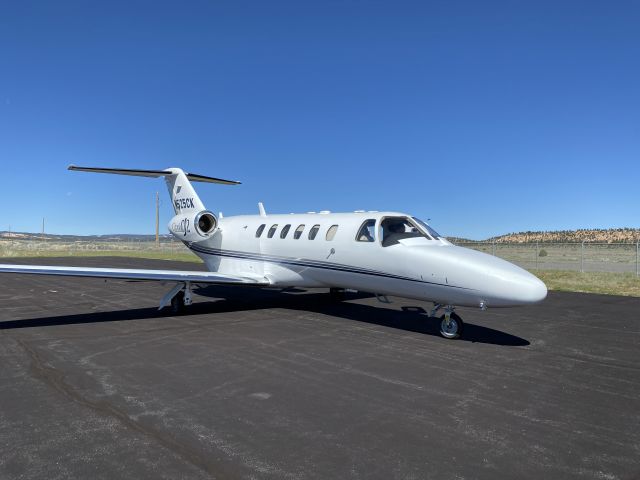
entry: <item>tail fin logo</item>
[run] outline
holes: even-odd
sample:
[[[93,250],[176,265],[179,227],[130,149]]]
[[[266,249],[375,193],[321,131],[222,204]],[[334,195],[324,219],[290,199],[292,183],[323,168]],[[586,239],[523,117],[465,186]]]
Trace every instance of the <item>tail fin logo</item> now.
[[[182,186],[178,185],[176,189],[176,194],[179,194],[181,190]]]

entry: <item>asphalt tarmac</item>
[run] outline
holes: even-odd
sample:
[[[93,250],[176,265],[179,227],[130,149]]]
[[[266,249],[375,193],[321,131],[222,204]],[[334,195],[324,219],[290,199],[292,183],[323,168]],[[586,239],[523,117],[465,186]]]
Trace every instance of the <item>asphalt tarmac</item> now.
[[[157,304],[169,286],[147,283],[5,274],[0,277],[0,479],[126,478],[387,479],[635,479],[640,478],[640,298],[551,292],[546,302],[533,307],[489,310],[458,309],[467,326],[462,340],[440,339],[435,320],[427,318],[428,303],[396,298],[387,305],[369,296],[352,294],[344,302],[332,302],[325,290],[277,292],[262,289],[210,287],[201,291],[186,316],[158,315]],[[193,264],[120,258],[15,259],[17,263],[194,269]]]

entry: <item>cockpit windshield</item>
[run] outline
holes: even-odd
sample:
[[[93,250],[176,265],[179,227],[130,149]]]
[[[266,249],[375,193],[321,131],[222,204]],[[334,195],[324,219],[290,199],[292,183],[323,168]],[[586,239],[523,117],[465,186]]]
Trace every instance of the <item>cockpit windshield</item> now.
[[[385,247],[397,244],[401,240],[409,238],[424,238],[431,241],[433,239],[420,227],[411,219],[407,217],[385,217],[381,223],[381,234],[382,246]]]
[[[413,220],[417,223],[430,235],[435,239],[441,238],[442,236],[425,222],[421,220],[416,217],[412,217]]]

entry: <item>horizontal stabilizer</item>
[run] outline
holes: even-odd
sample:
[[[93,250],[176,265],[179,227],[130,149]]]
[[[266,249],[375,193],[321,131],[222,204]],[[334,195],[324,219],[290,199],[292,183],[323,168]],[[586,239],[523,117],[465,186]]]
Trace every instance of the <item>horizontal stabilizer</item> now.
[[[197,284],[217,284],[232,285],[265,286],[270,284],[264,277],[237,275],[230,275],[213,272],[191,271],[133,269],[96,268],[78,267],[45,266],[0,264],[0,273],[11,273],[45,275],[104,278],[147,281],[166,281],[189,282]]]
[[[70,165],[67,170],[101,173],[136,176],[151,177],[164,177],[173,175],[176,173],[169,169],[162,170],[123,169],[90,167],[83,167],[72,165]],[[242,183],[237,181],[223,179],[190,173],[185,173],[189,181],[197,182],[214,183],[230,185],[236,185]]]

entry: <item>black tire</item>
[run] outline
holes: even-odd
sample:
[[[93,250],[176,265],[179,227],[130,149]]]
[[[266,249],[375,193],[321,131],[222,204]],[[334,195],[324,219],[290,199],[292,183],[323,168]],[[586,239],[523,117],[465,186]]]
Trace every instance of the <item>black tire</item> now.
[[[461,318],[455,313],[451,313],[449,327],[447,328],[445,321],[445,315],[443,314],[440,318],[440,323],[439,332],[441,336],[447,339],[455,339],[459,338],[462,334],[464,328],[464,324]]]
[[[346,295],[346,293],[344,289],[340,288],[330,288],[329,294],[332,301],[339,302],[344,300]]]
[[[179,315],[183,313],[185,309],[184,296],[184,291],[180,291],[171,299],[171,306],[170,310],[173,315]]]

